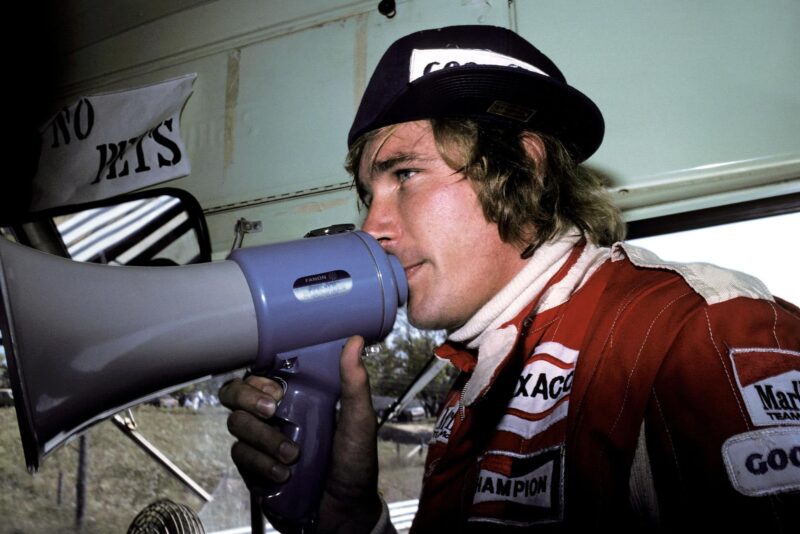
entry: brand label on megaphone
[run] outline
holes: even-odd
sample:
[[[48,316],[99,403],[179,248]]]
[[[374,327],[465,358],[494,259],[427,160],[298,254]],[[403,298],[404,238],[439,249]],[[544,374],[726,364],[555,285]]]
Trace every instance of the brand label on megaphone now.
[[[353,282],[351,276],[345,270],[336,270],[328,272],[298,278],[293,285],[294,293],[295,297],[302,302],[328,298],[349,292],[353,286]]]

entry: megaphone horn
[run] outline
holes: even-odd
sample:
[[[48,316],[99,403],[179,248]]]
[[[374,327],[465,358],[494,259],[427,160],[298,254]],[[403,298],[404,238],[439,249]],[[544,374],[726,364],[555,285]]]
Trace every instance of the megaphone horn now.
[[[0,239],[0,291],[3,301],[2,330],[25,457],[29,470],[37,470],[41,459],[77,433],[127,407],[212,374],[243,368],[252,362],[258,349],[256,318],[248,285],[241,270],[233,261],[177,267],[117,267],[71,261]]]

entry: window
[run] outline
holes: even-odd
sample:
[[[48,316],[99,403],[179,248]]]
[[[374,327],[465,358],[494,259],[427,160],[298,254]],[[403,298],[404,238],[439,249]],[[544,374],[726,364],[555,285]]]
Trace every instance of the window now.
[[[784,197],[735,205],[631,223],[629,243],[649,249],[667,261],[712,263],[727,268],[751,274],[763,281],[773,294],[797,305],[800,301],[800,279],[797,275],[798,243],[800,232],[800,195],[789,195]],[[692,225],[702,227],[690,229]]]

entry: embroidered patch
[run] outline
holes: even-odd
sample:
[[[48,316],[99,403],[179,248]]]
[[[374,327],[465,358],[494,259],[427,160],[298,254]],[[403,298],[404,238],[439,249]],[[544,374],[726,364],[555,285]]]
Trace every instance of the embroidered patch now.
[[[486,110],[488,113],[515,120],[522,122],[527,122],[536,114],[536,110],[512,103],[499,100],[495,100]]]
[[[758,426],[771,425],[800,425],[800,352],[779,349],[761,348],[733,348],[729,353],[738,385],[753,424]]]
[[[432,436],[429,442],[430,444],[439,443],[445,444],[449,442],[450,435],[458,409],[457,404],[448,407],[443,410],[433,430]]]
[[[736,491],[748,496],[756,496],[771,495],[800,489],[800,429],[790,428],[770,428],[745,433],[733,436],[723,443],[722,454],[731,483]]]
[[[537,347],[519,376],[515,392],[506,413],[498,425],[498,429],[515,433],[527,439],[540,433],[567,416],[568,402],[573,380],[578,351],[554,342],[546,342]]]
[[[489,522],[520,526],[525,526],[541,523],[561,521],[563,513],[563,446],[555,446],[530,455],[520,455],[504,451],[491,451],[482,458],[478,479],[469,521]]]

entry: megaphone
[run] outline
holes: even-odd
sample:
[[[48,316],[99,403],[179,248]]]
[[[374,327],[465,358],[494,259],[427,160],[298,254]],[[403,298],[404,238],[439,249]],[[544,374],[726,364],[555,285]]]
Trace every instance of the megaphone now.
[[[205,377],[246,367],[283,380],[286,392],[274,418],[286,435],[301,445],[301,455],[288,482],[262,491],[262,507],[282,519],[296,523],[310,522],[319,501],[328,464],[339,390],[339,354],[346,338],[361,334],[369,344],[379,341],[391,332],[397,308],[406,302],[407,284],[402,267],[394,256],[387,255],[372,237],[358,231],[237,250],[224,262],[174,267],[120,267],[81,263],[46,254],[0,238],[0,292],[2,296],[2,329],[25,458],[30,472],[35,471],[44,457],[86,428],[124,409]]]

